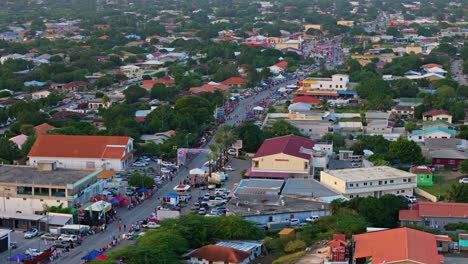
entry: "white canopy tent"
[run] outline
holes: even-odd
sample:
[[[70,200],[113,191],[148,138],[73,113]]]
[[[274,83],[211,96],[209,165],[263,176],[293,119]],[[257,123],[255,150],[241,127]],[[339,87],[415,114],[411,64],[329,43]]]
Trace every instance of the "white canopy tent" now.
[[[190,176],[191,175],[204,175],[206,171],[200,168],[196,168],[189,171]]]

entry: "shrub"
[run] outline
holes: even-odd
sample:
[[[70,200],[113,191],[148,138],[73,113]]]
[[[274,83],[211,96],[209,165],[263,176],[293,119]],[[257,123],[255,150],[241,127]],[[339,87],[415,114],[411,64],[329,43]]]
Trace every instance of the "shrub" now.
[[[304,241],[300,240],[295,240],[288,242],[284,248],[284,251],[287,253],[291,253],[296,252],[302,250],[306,248],[306,244]]]

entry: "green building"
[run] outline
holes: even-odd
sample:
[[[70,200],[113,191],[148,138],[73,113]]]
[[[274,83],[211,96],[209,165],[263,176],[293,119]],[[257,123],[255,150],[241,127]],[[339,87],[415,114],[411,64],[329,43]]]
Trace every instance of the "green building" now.
[[[426,166],[415,166],[411,168],[411,172],[417,175],[417,186],[432,186],[433,184],[433,174],[432,169]]]

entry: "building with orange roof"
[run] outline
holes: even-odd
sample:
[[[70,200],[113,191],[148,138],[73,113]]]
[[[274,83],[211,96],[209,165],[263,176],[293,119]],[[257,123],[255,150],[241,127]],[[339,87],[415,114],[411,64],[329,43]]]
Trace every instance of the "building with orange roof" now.
[[[162,84],[166,86],[166,87],[173,86],[175,85],[175,81],[173,77],[169,76],[166,76],[164,77],[152,80],[143,80],[142,84],[140,86],[145,89],[150,91],[156,83],[157,84]]]
[[[224,263],[235,264],[233,263],[245,264],[249,263],[251,254],[247,252],[232,248],[228,247],[212,245],[207,245],[200,248],[189,254],[190,259],[188,263],[194,264],[217,263]]]
[[[56,128],[56,127],[53,126],[47,123],[42,123],[42,124],[35,126],[34,129],[36,136],[43,135],[47,133],[47,132]]]
[[[238,89],[245,88],[245,86],[247,83],[247,81],[241,77],[230,77],[221,83],[229,86],[232,88],[236,88]]]
[[[438,252],[435,235],[417,230],[404,227],[355,235],[353,237],[354,250],[353,255],[353,263],[357,263],[362,264],[367,263],[371,264],[390,263],[410,263],[441,264],[444,260],[443,256],[438,254]]]
[[[443,230],[447,224],[453,223],[466,222],[468,221],[468,203],[441,203],[423,202],[419,202],[418,206],[413,210],[400,210],[399,215],[399,220],[401,226],[408,224],[415,224],[420,226]]]
[[[39,135],[28,154],[30,165],[35,166],[44,161],[53,161],[58,168],[77,169],[104,169],[118,171],[124,170],[131,162],[133,155],[133,139],[125,136],[86,136],[64,135]]]
[[[194,87],[189,89],[190,92],[194,94],[196,94],[204,92],[213,92],[217,90],[226,91],[230,90],[230,86],[223,84],[211,82],[207,84],[203,84],[202,86],[198,87]]]

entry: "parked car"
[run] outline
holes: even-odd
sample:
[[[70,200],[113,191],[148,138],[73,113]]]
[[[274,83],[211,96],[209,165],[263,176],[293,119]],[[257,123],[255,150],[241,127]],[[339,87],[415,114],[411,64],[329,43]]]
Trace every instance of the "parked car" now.
[[[43,252],[38,249],[30,248],[26,250],[25,253],[27,255],[34,257],[38,256],[43,253]]]
[[[353,168],[358,168],[361,166],[357,163],[352,163],[351,166]]]
[[[160,225],[154,222],[148,222],[148,223],[141,226],[144,228],[151,229],[155,229],[160,227]]]
[[[70,242],[57,240],[57,241],[54,242],[53,245],[54,246],[57,248],[64,248],[71,247],[71,243]]]
[[[309,222],[313,222],[319,219],[321,217],[317,216],[313,216],[306,218],[306,220],[304,221]]]
[[[74,242],[78,241],[78,237],[75,235],[74,235],[63,234],[58,237],[58,240],[63,241]]]
[[[135,189],[131,187],[127,187],[125,191],[125,193],[127,196],[131,196],[135,193]]]
[[[223,167],[223,170],[228,171],[234,171],[234,169],[231,165],[227,165]]]
[[[459,183],[468,183],[468,178],[463,178],[459,180]]]
[[[37,229],[31,229],[27,231],[26,231],[24,235],[25,240],[26,239],[30,239],[35,237],[39,235],[39,233]]]
[[[201,207],[198,212],[199,215],[205,215],[207,212],[207,210],[203,207]]]
[[[407,195],[405,195],[406,200],[410,203],[417,203],[417,198],[413,196]]]
[[[43,234],[40,238],[46,240],[50,240],[52,241],[57,240],[57,236],[51,233],[47,233]]]
[[[293,218],[289,220],[291,224],[291,226],[296,226],[300,224],[300,220],[295,218]]]
[[[145,163],[141,162],[135,162],[131,165],[134,167],[144,167],[147,165]]]
[[[236,155],[236,150],[232,148],[229,148],[231,149],[227,149],[229,150],[227,151],[229,155]]]
[[[207,189],[208,187],[208,190],[213,190],[217,187],[216,186],[215,184],[212,184],[208,185]]]

